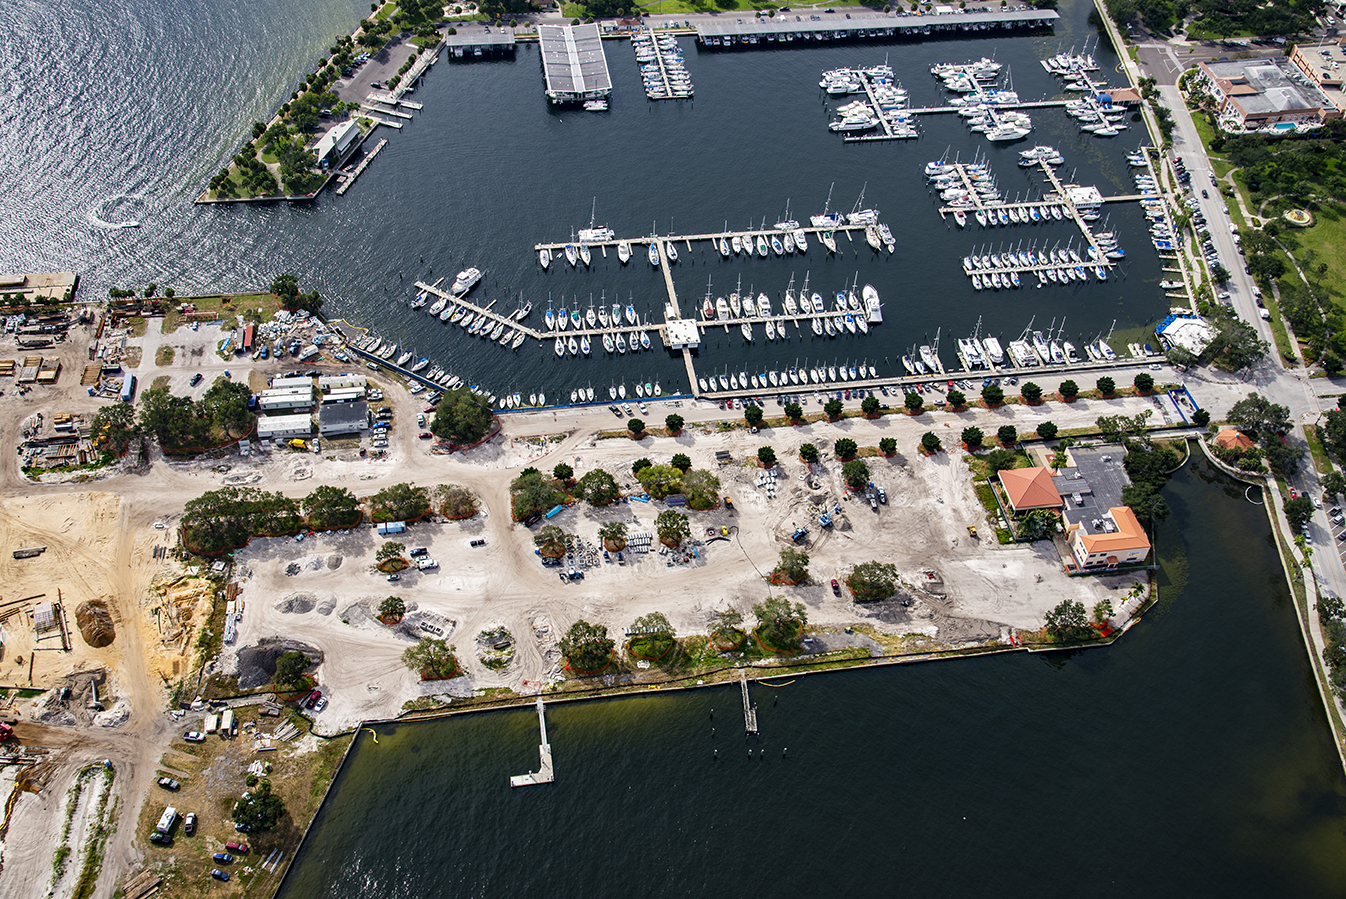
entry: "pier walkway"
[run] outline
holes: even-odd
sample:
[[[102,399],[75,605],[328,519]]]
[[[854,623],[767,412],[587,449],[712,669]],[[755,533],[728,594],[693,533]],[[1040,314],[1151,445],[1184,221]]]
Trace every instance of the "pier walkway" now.
[[[336,195],[343,195],[353,184],[358,177],[388,143],[387,139],[381,139],[371,152],[364,157],[355,169],[348,174],[336,190]]]
[[[759,235],[780,235],[784,232],[773,229],[760,229],[756,230],[732,231],[675,235],[653,235],[634,238],[614,238],[602,241],[583,241],[587,246],[600,248],[615,247],[622,243],[626,243],[631,247],[647,247],[652,240],[683,242],[691,251],[693,241],[710,241],[713,247],[720,238],[731,241],[736,235],[742,240],[753,240]],[[801,230],[815,235],[825,232],[840,234],[855,231],[863,232],[867,224],[843,224],[832,227],[803,226]],[[579,246],[580,240],[535,244],[533,250],[537,252],[546,249],[554,253],[559,251],[563,253],[567,245]]]
[[[759,734],[756,708],[751,702],[745,670],[739,669],[744,712],[746,736],[754,736]]]
[[[539,719],[540,731],[540,767],[538,771],[530,774],[510,776],[510,787],[517,787],[550,783],[554,782],[555,774],[551,748],[547,736],[544,708],[544,704],[540,694],[535,702]]]

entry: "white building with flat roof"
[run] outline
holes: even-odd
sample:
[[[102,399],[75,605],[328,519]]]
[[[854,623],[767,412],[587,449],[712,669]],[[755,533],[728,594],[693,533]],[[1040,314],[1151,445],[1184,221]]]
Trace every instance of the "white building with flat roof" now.
[[[257,419],[257,431],[259,439],[284,439],[296,437],[305,437],[312,433],[313,427],[311,414],[301,414],[261,416]]]
[[[313,148],[320,167],[326,168],[333,164],[338,164],[362,134],[356,121],[348,120],[335,125],[324,134]]]

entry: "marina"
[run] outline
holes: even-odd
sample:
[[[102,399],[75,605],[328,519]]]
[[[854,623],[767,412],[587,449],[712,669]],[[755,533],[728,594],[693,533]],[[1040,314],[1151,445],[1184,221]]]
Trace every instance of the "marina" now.
[[[643,29],[631,37],[632,47],[642,71],[642,79],[647,97],[652,100],[671,99],[690,99],[694,93],[690,78],[685,68],[681,51],[675,39],[667,35],[655,35],[650,29]]]

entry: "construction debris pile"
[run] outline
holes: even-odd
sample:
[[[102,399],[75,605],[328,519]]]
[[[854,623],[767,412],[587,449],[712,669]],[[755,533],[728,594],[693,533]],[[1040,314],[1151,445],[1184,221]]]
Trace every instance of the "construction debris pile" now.
[[[115,638],[115,628],[107,605],[101,600],[90,600],[79,605],[76,610],[76,623],[85,642],[92,647],[103,647],[112,643]]]

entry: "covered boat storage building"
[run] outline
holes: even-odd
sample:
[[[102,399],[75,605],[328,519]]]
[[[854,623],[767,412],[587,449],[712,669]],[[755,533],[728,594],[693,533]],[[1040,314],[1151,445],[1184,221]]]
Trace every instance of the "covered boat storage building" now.
[[[547,98],[551,103],[569,103],[609,97],[613,88],[597,24],[582,24],[574,26],[541,25],[538,29]]]
[[[703,47],[745,47],[791,42],[854,40],[888,40],[920,37],[933,34],[988,32],[1011,30],[1038,30],[1052,28],[1060,16],[1055,10],[1027,8],[975,12],[956,9],[951,6],[935,6],[935,12],[918,15],[859,16],[844,18],[838,15],[781,15],[768,19],[704,22],[697,25],[697,38]]]

